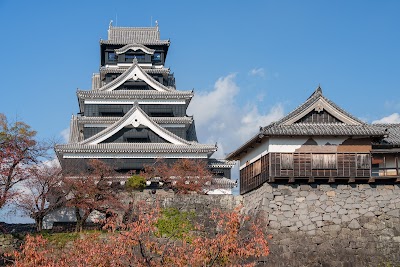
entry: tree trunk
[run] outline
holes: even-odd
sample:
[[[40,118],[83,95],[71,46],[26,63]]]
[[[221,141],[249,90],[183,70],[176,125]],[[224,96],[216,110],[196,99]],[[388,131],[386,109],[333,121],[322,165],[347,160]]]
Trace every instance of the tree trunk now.
[[[77,207],[75,207],[75,212],[77,223],[76,221],[76,226],[75,231],[78,232],[82,232],[84,226],[86,221],[93,210],[94,209],[85,210],[83,216],[80,213],[80,209]]]
[[[83,220],[81,214],[80,216],[80,211],[78,207],[75,207],[76,223],[75,233],[76,232],[81,232],[83,229]]]
[[[45,218],[41,217],[37,217],[36,219],[35,217],[36,230],[37,232],[41,232],[43,229],[43,219]]]

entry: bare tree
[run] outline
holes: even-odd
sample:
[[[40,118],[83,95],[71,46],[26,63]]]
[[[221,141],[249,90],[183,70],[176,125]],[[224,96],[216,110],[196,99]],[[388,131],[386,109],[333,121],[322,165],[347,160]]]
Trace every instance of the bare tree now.
[[[0,209],[5,205],[16,198],[19,194],[18,190],[16,190],[16,185],[27,179],[31,176],[32,165],[38,162],[40,158],[46,155],[49,146],[40,143],[35,140],[36,131],[32,130],[30,126],[21,121],[17,121],[14,123],[9,123],[5,115],[0,113]]]
[[[45,216],[54,211],[60,208],[65,204],[67,192],[63,190],[61,169],[58,165],[38,165],[32,168],[30,178],[24,182],[25,190],[21,194],[16,204],[23,212],[35,220],[37,232],[43,230],[43,221]]]

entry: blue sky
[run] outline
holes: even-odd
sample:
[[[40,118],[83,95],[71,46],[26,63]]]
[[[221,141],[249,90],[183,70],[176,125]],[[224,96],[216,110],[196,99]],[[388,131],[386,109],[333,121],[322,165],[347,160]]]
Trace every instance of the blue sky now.
[[[71,115],[78,112],[76,89],[89,89],[91,85],[91,75],[99,70],[99,38],[107,39],[107,27],[111,19],[118,26],[149,26],[158,19],[162,39],[171,39],[171,44],[166,64],[175,74],[178,90],[195,90],[196,95],[188,112],[195,117],[198,136],[201,142],[218,143],[221,149],[216,156],[220,157],[233,150],[258,131],[258,126],[264,126],[288,113],[304,101],[320,83],[327,97],[352,114],[368,122],[380,120],[386,117],[387,121],[400,122],[400,31],[400,1],[172,1],[22,1],[0,0],[1,50],[2,82],[0,88],[0,112],[5,114],[11,120],[17,118],[26,122],[38,131],[38,138],[62,138],[62,132],[67,132]]]

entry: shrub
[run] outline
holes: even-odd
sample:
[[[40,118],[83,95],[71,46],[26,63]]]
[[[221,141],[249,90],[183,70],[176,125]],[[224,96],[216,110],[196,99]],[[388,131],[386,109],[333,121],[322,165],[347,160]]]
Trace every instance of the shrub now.
[[[158,231],[157,231],[156,235],[162,237],[172,237],[180,239],[188,235],[190,231],[194,230],[194,227],[192,223],[192,220],[195,216],[194,212],[188,212],[180,211],[175,208],[166,208],[161,211],[161,215],[158,219],[155,225]]]
[[[126,187],[129,189],[142,190],[146,187],[146,179],[142,176],[138,175],[134,175],[128,179],[126,183]]]

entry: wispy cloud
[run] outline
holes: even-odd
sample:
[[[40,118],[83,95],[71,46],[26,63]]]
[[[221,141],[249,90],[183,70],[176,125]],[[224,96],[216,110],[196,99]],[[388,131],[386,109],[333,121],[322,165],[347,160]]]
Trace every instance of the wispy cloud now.
[[[255,68],[249,71],[249,73],[250,76],[258,76],[264,78],[265,78],[266,74],[264,68]]]
[[[394,113],[390,115],[382,118],[378,120],[373,121],[372,123],[400,123],[400,114],[398,113]]]
[[[69,139],[70,132],[70,128],[67,128],[63,130],[60,133],[60,134],[62,138],[65,143],[68,143]]]
[[[283,108],[281,104],[276,105],[266,112],[259,111],[257,105],[253,103],[246,105],[237,105],[236,100],[240,89],[235,80],[235,74],[232,74],[218,79],[214,86],[213,90],[195,95],[188,109],[188,114],[194,114],[196,125],[197,134],[200,142],[209,144],[218,143],[218,151],[212,156],[218,158],[224,158],[226,153],[231,152],[251,137],[256,134],[260,126],[264,126],[283,117]]]

